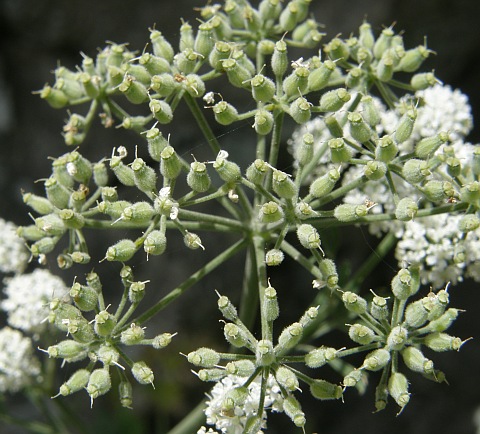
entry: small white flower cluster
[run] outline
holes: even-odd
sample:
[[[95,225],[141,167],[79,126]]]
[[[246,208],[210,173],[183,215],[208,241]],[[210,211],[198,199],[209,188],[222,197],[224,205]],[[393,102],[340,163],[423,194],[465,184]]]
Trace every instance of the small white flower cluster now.
[[[30,338],[24,336],[20,331],[12,329],[9,327],[5,327],[0,330],[0,392],[17,392],[35,380],[39,381],[40,371],[40,365],[38,359],[35,358],[32,345]]]
[[[65,297],[68,291],[65,284],[61,278],[52,274],[48,270],[40,269],[36,269],[32,273],[19,275],[4,280],[5,286],[4,291],[6,298],[0,302],[0,308],[6,312],[8,316],[7,320],[10,325],[25,332],[32,333],[36,333],[41,332],[44,327],[44,321],[47,317],[49,312],[49,308],[48,304],[54,297],[59,298]]]
[[[467,234],[463,239],[457,225],[460,217],[454,216],[439,215],[404,223],[398,220],[377,222],[369,226],[369,231],[378,236],[388,232],[394,233],[399,240],[395,253],[400,265],[406,262],[421,265],[421,276],[424,283],[429,282],[436,287],[441,287],[450,281],[454,283],[462,280],[463,276],[471,277],[480,282],[480,266],[475,259],[480,257],[480,228]],[[447,131],[451,140],[450,147],[463,166],[467,167],[471,165],[475,146],[463,141],[473,127],[471,109],[466,95],[448,86],[438,84],[432,87],[415,93],[409,100],[402,98],[395,110],[387,110],[378,99],[374,99],[381,121],[377,128],[377,135],[394,134],[404,110],[418,102],[417,116],[411,137],[399,145],[400,156],[410,153],[414,150],[414,144],[424,138],[433,136],[443,131]],[[360,188],[351,190],[344,196],[343,201],[350,204],[362,204],[367,199],[377,204],[369,213],[393,213],[395,209],[394,197],[385,181],[368,181]],[[316,118],[296,130],[290,141],[290,146],[293,154],[300,144],[304,133],[308,132],[314,135],[316,150],[331,138],[322,118]],[[395,188],[400,198],[409,197],[415,200],[421,199],[417,191],[411,185],[394,175]],[[357,179],[363,174],[364,165],[351,165],[342,177],[342,186]],[[316,175],[324,173],[330,168],[328,150],[319,161],[319,170]],[[437,156],[443,152],[444,144],[436,152]],[[348,136],[348,127],[344,134]],[[463,255],[457,255],[460,250]]]
[[[258,406],[261,390],[261,378],[257,377],[248,387],[249,394],[242,408],[236,407],[234,415],[228,416],[222,413],[222,405],[228,392],[237,387],[242,386],[245,382],[247,378],[230,375],[215,384],[210,393],[205,412],[208,424],[213,426],[223,434],[242,434],[244,430],[246,422],[248,418],[257,414]],[[283,400],[280,389],[274,377],[270,375],[267,384],[264,408],[269,408],[273,411],[280,412],[283,410]],[[266,428],[266,412],[263,412],[264,418],[262,428]],[[199,431],[199,433],[209,433],[215,431]]]
[[[0,271],[6,273],[16,273],[11,277],[6,277],[3,281],[4,286],[3,290],[4,298],[0,302],[0,309],[7,313],[7,322],[11,327],[6,326],[0,329],[0,392],[17,392],[39,378],[40,372],[40,363],[34,353],[31,339],[22,333],[39,334],[45,327],[45,321],[49,311],[48,304],[53,297],[62,298],[69,293],[63,281],[46,270],[38,269],[28,274],[22,274],[27,264],[29,256],[23,242],[16,234],[16,229],[15,225],[0,218]]]
[[[26,248],[23,240],[18,237],[16,233],[16,226],[12,223],[0,218],[0,272],[7,273],[21,273],[25,268],[29,258],[28,250]]]

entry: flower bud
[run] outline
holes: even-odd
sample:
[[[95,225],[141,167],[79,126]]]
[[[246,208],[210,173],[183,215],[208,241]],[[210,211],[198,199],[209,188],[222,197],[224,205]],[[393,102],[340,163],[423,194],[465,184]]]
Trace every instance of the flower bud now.
[[[426,346],[434,351],[439,352],[450,351],[452,350],[459,351],[460,347],[466,342],[459,339],[461,338],[451,336],[445,333],[439,332],[435,332],[437,333],[432,333],[424,337],[423,342]]]
[[[303,327],[299,322],[295,322],[285,328],[281,333],[278,339],[278,343],[275,348],[275,352],[277,355],[282,354],[287,350],[292,348],[298,344],[302,337],[303,333]]]
[[[214,350],[209,348],[203,347],[189,353],[187,357],[188,362],[196,366],[207,368],[211,368],[218,364],[220,360],[220,354]]]
[[[269,169],[268,165],[264,160],[257,159],[246,169],[246,176],[249,181],[255,184],[262,184]]]
[[[221,101],[213,106],[213,110],[215,119],[219,124],[224,125],[229,125],[234,122],[238,120],[238,113],[235,107],[225,101]]]
[[[125,262],[132,258],[136,252],[137,248],[136,243],[129,239],[123,239],[108,248],[106,253],[106,257],[107,261],[114,261]]]
[[[370,371],[378,371],[384,368],[390,361],[390,352],[384,348],[380,348],[368,354],[365,359],[362,365],[362,369],[363,368]]]
[[[322,346],[311,351],[305,355],[305,363],[308,367],[313,368],[317,368],[322,366],[329,362],[333,361],[337,356],[337,351],[335,348]]]
[[[299,240],[303,247],[307,249],[315,249],[320,248],[321,244],[320,237],[317,230],[313,226],[309,224],[303,224],[298,226],[297,231],[297,236]]]
[[[73,374],[71,376],[67,381],[60,386],[59,393],[63,396],[67,396],[83,389],[87,384],[90,376],[90,372],[86,369],[79,369]]]
[[[125,345],[134,345],[140,343],[144,338],[145,333],[143,328],[133,323],[132,323],[129,328],[123,331],[120,336],[120,341]]]
[[[187,183],[192,190],[198,193],[202,193],[207,191],[210,187],[211,181],[206,169],[206,164],[199,162],[195,161],[190,164],[190,170],[187,176]]]
[[[314,398],[321,400],[341,399],[343,392],[342,387],[338,385],[330,383],[324,380],[319,379],[311,381],[313,382],[310,385],[310,392]]]
[[[132,374],[139,384],[153,384],[154,380],[154,376],[153,372],[147,365],[144,361],[134,363],[131,370]]]
[[[322,63],[316,68],[311,71],[308,78],[308,89],[311,91],[317,91],[327,86],[330,78],[332,74],[336,67],[336,63],[331,60],[327,60]]]
[[[279,221],[284,218],[284,214],[283,209],[275,202],[271,201],[264,204],[260,207],[259,216],[259,220],[263,223],[274,223]]]
[[[350,133],[353,138],[360,143],[364,143],[368,141],[372,138],[373,131],[369,126],[364,120],[361,114],[357,112],[350,112],[347,117],[350,127]]]
[[[338,220],[342,222],[351,222],[355,221],[359,218],[366,216],[368,213],[368,209],[366,205],[343,204],[339,204],[334,210],[334,217]]]
[[[152,114],[157,121],[162,124],[166,124],[171,122],[173,118],[173,113],[171,108],[169,104],[163,100],[155,99],[151,99],[149,103],[149,108]]]
[[[356,313],[360,315],[367,313],[367,303],[365,299],[356,294],[352,292],[347,291],[342,294],[342,300],[346,308],[350,311]]]
[[[402,349],[405,345],[407,341],[408,337],[408,331],[405,327],[397,326],[392,328],[387,338],[387,349],[392,350],[398,351]]]
[[[390,377],[388,383],[388,392],[396,402],[402,409],[407,405],[410,399],[410,395],[408,391],[408,382],[405,376],[401,373],[395,372]]]
[[[335,138],[328,141],[328,146],[330,150],[331,158],[331,163],[339,163],[351,161],[350,160],[352,156],[352,152],[351,148],[346,145],[343,138]]]
[[[274,82],[269,78],[263,75],[259,74],[254,76],[250,82],[252,90],[252,95],[256,102],[266,102],[271,101],[276,91]]]
[[[347,102],[351,99],[351,95],[345,88],[339,88],[334,90],[329,91],[323,94],[319,102],[319,110],[326,112],[334,112],[340,110],[346,102]]]
[[[298,124],[302,124],[306,122],[310,119],[311,115],[311,104],[303,97],[299,97],[292,102],[289,109],[289,114]]]
[[[373,330],[366,326],[358,323],[350,326],[349,329],[349,337],[355,342],[359,344],[364,345],[369,344],[375,340],[375,334]]]
[[[412,109],[407,110],[400,120],[394,135],[395,140],[398,144],[404,142],[409,139],[413,131],[414,125],[417,118],[417,110],[414,108],[410,108]]]

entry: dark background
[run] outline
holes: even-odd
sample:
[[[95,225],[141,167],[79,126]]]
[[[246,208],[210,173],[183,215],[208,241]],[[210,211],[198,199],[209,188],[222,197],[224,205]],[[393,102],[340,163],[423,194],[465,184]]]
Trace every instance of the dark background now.
[[[50,163],[45,156],[57,156],[67,151],[60,134],[66,111],[51,109],[32,92],[53,81],[52,71],[58,62],[70,68],[81,62],[80,51],[94,57],[97,47],[102,47],[106,41],[129,42],[132,49],[142,50],[148,40],[148,28],[154,24],[176,45],[181,16],[193,24],[192,7],[204,5],[202,1],[182,0],[171,1],[125,0],[74,0],[66,1],[0,0],[0,215],[19,224],[29,223],[19,190],[40,192],[41,188],[32,181],[49,176]],[[211,329],[212,339],[222,339],[212,287],[224,287],[242,274],[233,263],[208,288],[202,288],[186,295],[181,302],[166,311],[162,318],[149,326],[151,333],[186,330],[169,349],[147,356],[156,373],[156,390],[144,387],[137,391],[134,411],[119,409],[114,392],[110,398],[99,398],[91,411],[86,396],[67,398],[66,402],[75,406],[75,412],[85,420],[87,432],[163,433],[187,412],[209,388],[189,374],[190,367],[177,352],[209,343],[205,329]],[[405,45],[410,48],[422,43],[428,34],[428,47],[437,52],[425,65],[425,70],[434,69],[438,78],[469,95],[475,119],[479,119],[480,103],[480,58],[479,3],[475,0],[386,0],[380,1],[314,0],[312,8],[317,19],[325,25],[326,41],[340,33],[345,36],[356,31],[366,16],[376,32],[395,22],[396,31],[404,30]],[[345,403],[313,403],[305,405],[306,414],[315,423],[307,432],[332,433],[401,433],[420,434],[438,433],[473,434],[475,430],[472,421],[473,410],[480,405],[480,353],[475,340],[465,345],[460,353],[434,355],[437,367],[445,372],[450,386],[434,384],[413,375],[411,403],[400,416],[395,417],[397,409],[392,405],[384,412],[373,415],[373,386],[364,398],[351,391],[345,395]],[[478,285],[462,284],[451,290],[452,306],[466,309],[451,333],[464,337],[479,336],[477,308],[479,300]],[[136,144],[137,137],[124,132],[98,129],[85,145],[92,160],[100,158],[114,146]],[[200,154],[205,146],[193,124],[186,118],[180,129],[172,130],[176,147],[186,153],[193,149]],[[179,283],[185,271],[178,262],[162,265],[152,285],[161,284],[161,296]],[[268,433],[297,432],[284,415],[273,415]],[[35,418],[35,410],[18,397],[11,397],[11,409],[18,417]],[[203,256],[188,254],[190,265],[195,270],[218,250],[214,246]],[[282,280],[285,288],[299,286],[298,276],[294,270]],[[362,232],[355,241],[365,244],[357,256],[369,250]],[[477,127],[468,139],[474,143],[480,142],[480,131]],[[391,278],[393,272],[387,267],[381,267],[377,274]],[[227,146],[239,139],[230,134],[221,140]],[[137,268],[140,274],[150,277],[143,261]],[[0,433],[22,432],[0,426]],[[221,280],[228,274],[228,283]]]

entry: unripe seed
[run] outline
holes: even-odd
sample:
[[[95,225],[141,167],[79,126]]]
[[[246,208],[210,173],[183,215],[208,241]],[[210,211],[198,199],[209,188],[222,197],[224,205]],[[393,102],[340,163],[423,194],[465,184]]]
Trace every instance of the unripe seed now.
[[[191,363],[196,366],[207,368],[211,368],[218,364],[220,360],[220,355],[215,350],[208,348],[203,347],[191,352],[187,356],[187,360]]]
[[[152,114],[158,122],[162,124],[166,124],[171,122],[173,118],[173,113],[170,105],[163,100],[155,99],[151,99],[149,103],[149,108]]]
[[[351,95],[345,88],[339,88],[334,90],[329,91],[323,94],[319,102],[319,110],[327,112],[334,112],[340,110],[346,102],[347,102],[351,99]]]
[[[303,66],[299,66],[293,70],[291,74],[284,79],[283,84],[283,90],[288,100],[289,99],[300,96],[307,90],[309,72],[308,68]]]
[[[354,312],[360,315],[367,313],[367,303],[365,299],[356,294],[352,292],[347,291],[342,294],[342,300],[347,310]]]
[[[275,193],[280,197],[286,199],[292,199],[297,193],[297,189],[294,182],[288,174],[284,172],[278,170],[274,170],[272,180],[272,187]]]
[[[270,101],[273,97],[275,93],[275,85],[273,81],[269,78],[263,75],[259,74],[254,76],[250,82],[252,90],[252,95],[256,102],[266,102]]]
[[[422,159],[426,159],[434,153],[441,145],[446,143],[450,140],[448,132],[440,132],[434,136],[424,138],[417,143],[415,147],[415,154],[418,158]]]
[[[110,159],[110,164],[109,162],[110,167],[113,171],[119,181],[123,184],[127,186],[135,186],[134,173],[132,168],[123,164],[121,157],[115,156]]]
[[[362,116],[369,126],[373,128],[380,123],[381,119],[380,114],[375,104],[373,97],[370,95],[364,95],[361,99]]]
[[[202,244],[201,239],[197,234],[189,232],[185,232],[187,233],[184,236],[184,244],[189,248],[193,250],[195,250],[199,248],[203,248],[201,249],[204,250],[204,248]]]
[[[252,76],[249,71],[233,58],[229,58],[222,61],[222,68],[226,71],[228,79],[233,86],[240,88],[245,87],[250,85],[249,82],[252,78]]]
[[[360,143],[364,143],[368,141],[372,138],[373,132],[369,125],[365,121],[360,113],[356,112],[350,112],[347,117],[350,127],[350,133],[353,138]]]
[[[417,348],[412,346],[408,346],[401,351],[402,357],[406,366],[411,370],[417,372],[421,373],[432,374],[434,370],[433,362],[425,357],[421,351]]]
[[[271,59],[271,64],[272,70],[277,78],[281,79],[285,73],[288,67],[287,44],[281,39],[275,43],[275,47]]]
[[[261,184],[265,178],[269,168],[268,164],[264,161],[257,158],[246,170],[246,176],[248,180],[255,184]]]
[[[298,401],[293,395],[288,395],[286,399],[284,399],[283,404],[283,409],[285,413],[292,421],[297,427],[304,427],[306,420],[304,412],[301,409],[300,403]]]
[[[253,126],[257,134],[262,135],[268,135],[272,130],[274,123],[274,119],[272,113],[266,110],[260,109],[255,113],[254,122]]]
[[[269,340],[261,340],[257,342],[256,351],[256,362],[257,366],[268,366],[272,364],[275,360],[275,356],[272,342]]]
[[[310,391],[313,397],[320,400],[324,400],[339,399],[342,397],[343,391],[342,387],[338,385],[330,383],[324,380],[317,379],[313,381],[310,385]]]
[[[400,200],[397,205],[395,211],[395,215],[398,220],[405,221],[409,221],[414,219],[418,211],[418,206],[416,201],[411,198],[407,197]]]
[[[88,286],[81,285],[77,282],[72,285],[69,293],[78,308],[83,311],[89,311],[94,310],[96,306],[98,301],[98,293],[92,288]]]
[[[448,182],[449,181],[429,180],[422,189],[427,198],[433,202],[438,202],[455,196],[455,190],[452,183]]]
[[[146,385],[147,384],[153,384],[154,380],[154,376],[153,372],[143,360],[139,362],[135,362],[132,367],[131,372],[134,377],[138,382],[138,383]]]
[[[238,120],[238,113],[235,107],[225,101],[221,101],[214,105],[213,108],[215,119],[219,124],[224,125],[229,125],[237,120]]]
[[[125,262],[132,258],[135,253],[137,249],[136,245],[132,240],[128,239],[123,239],[118,242],[107,249],[106,256],[107,261],[116,261]]]
[[[333,360],[336,359],[337,351],[335,348],[322,346],[318,348],[311,351],[305,355],[305,363],[308,367],[312,368],[316,368],[320,367]]]
[[[53,236],[58,235],[62,235],[66,230],[66,226],[64,222],[58,214],[52,213],[35,219],[35,223],[36,227],[45,233],[45,234]]]
[[[350,160],[352,156],[352,152],[351,148],[346,145],[343,138],[335,138],[328,141],[328,146],[330,150],[331,158],[331,163],[339,163],[351,161]]]
[[[125,74],[123,80],[118,87],[119,91],[123,93],[128,100],[133,104],[140,104],[145,102],[148,98],[148,92],[146,86],[136,79],[133,75]]]
[[[67,359],[65,360],[73,361],[80,360],[86,357],[86,349],[85,345],[81,343],[74,340],[64,340],[55,345],[48,347],[47,352],[49,357]]]
[[[206,22],[199,25],[196,37],[194,43],[194,50],[206,59],[214,47],[215,41],[212,24],[210,22]]]
[[[152,346],[155,349],[160,349],[164,348],[170,344],[174,335],[175,334],[168,333],[164,333],[159,335],[158,335],[153,339]]]
[[[308,87],[310,91],[317,91],[327,86],[330,78],[332,74],[336,67],[336,63],[331,60],[327,60],[319,65],[320,66],[310,72],[308,79]]]
[[[66,227],[72,229],[79,229],[83,227],[85,223],[85,219],[81,214],[77,213],[70,209],[63,209],[57,214],[63,222]]]
[[[111,314],[105,310],[98,313],[95,317],[94,326],[95,331],[98,336],[105,337],[110,335],[114,328],[117,322],[116,318]]]
[[[171,70],[170,62],[164,58],[159,56],[154,55],[150,53],[143,53],[139,59],[139,64],[145,68],[151,76],[158,75],[164,73],[170,72]]]
[[[35,211],[39,214],[44,215],[48,214],[53,213],[54,207],[50,201],[46,198],[29,193],[24,193],[22,197],[24,203]]]
[[[210,187],[211,181],[206,169],[206,164],[199,162],[195,161],[190,164],[190,170],[187,176],[187,183],[192,190],[198,193],[202,193],[207,191]]]
[[[394,159],[398,152],[398,147],[390,136],[386,135],[376,141],[375,156],[377,160],[387,163]]]
[[[373,161],[368,161],[368,162],[365,166],[364,173],[367,178],[371,180],[378,180],[383,178],[387,171],[387,167],[385,163],[384,163],[380,161],[371,160]]]
[[[271,201],[262,205],[259,212],[259,220],[263,223],[272,223],[277,222],[283,219],[284,215],[283,209],[275,202]]]
[[[220,380],[226,376],[227,374],[225,370],[220,368],[212,368],[208,369],[202,369],[198,371],[197,375],[200,380],[204,382],[210,382],[214,381],[216,382]]]
[[[150,39],[152,46],[153,51],[156,56],[163,58],[170,63],[172,62],[174,54],[173,46],[168,42],[165,38],[160,31],[154,29],[150,29]]]
[[[359,31],[359,43],[368,49],[372,49],[374,46],[375,40],[373,32],[371,26],[368,22],[363,22],[361,26],[360,24]]]
[[[405,345],[407,341],[408,337],[408,332],[406,328],[401,326],[393,327],[388,336],[387,341],[387,349],[392,350],[398,351],[402,349]]]
[[[93,400],[109,391],[111,387],[111,381],[109,371],[105,368],[100,368],[102,369],[97,369],[92,372],[89,378],[88,383],[86,387],[87,393],[90,395],[92,404],[93,404]]]
[[[177,89],[178,85],[170,73],[163,73],[158,75],[153,75],[151,78],[150,89],[154,91],[159,97],[165,98],[169,96]]]
[[[309,189],[309,193],[315,198],[319,198],[324,196],[332,191],[336,183],[340,177],[340,172],[336,169],[331,169],[324,175],[318,178],[312,182]]]
[[[355,342],[359,344],[364,345],[371,343],[375,340],[375,334],[373,330],[366,326],[358,323],[350,326],[349,329],[349,337]]]
[[[311,225],[307,224],[303,224],[298,226],[297,231],[297,236],[299,240],[303,247],[307,249],[315,249],[320,248],[321,244],[320,237],[317,230]]]
[[[335,138],[341,138],[344,136],[342,127],[341,127],[334,114],[333,114],[324,118],[325,125],[326,125],[331,135]]]
[[[72,394],[81,390],[87,385],[90,375],[90,371],[86,369],[79,369],[73,374],[71,376],[67,381],[60,386],[59,392],[62,396],[66,396]]]
[[[417,70],[421,65],[428,57],[431,52],[427,47],[421,45],[413,49],[406,51],[405,56],[401,60],[397,68],[398,70],[406,72],[413,72]]]
[[[395,141],[398,143],[402,143],[409,139],[413,131],[414,126],[417,118],[417,110],[414,108],[407,110],[400,120],[394,135]]]
[[[351,371],[344,377],[343,382],[343,386],[346,387],[353,387],[355,386],[362,380],[363,376],[363,371],[360,369],[354,369]]]
[[[123,407],[131,409],[132,408],[133,398],[133,392],[131,384],[127,379],[123,380],[119,383],[119,399],[122,406]]]
[[[431,321],[427,326],[422,329],[422,331],[429,332],[442,332],[448,329],[456,319],[458,316],[459,310],[454,308],[450,308],[445,311],[442,315],[435,319]]]
[[[266,265],[271,266],[276,266],[280,265],[283,261],[284,257],[284,253],[281,250],[277,249],[271,249],[266,253],[265,260]]]
[[[310,119],[311,115],[311,104],[303,97],[299,97],[293,101],[289,108],[289,114],[298,124],[302,124],[306,122]]]
[[[230,362],[225,366],[227,372],[231,375],[237,375],[241,377],[249,377],[254,373],[255,369],[255,364],[250,360],[240,360],[236,361]]]
[[[480,182],[476,181],[467,184],[462,187],[460,191],[460,199],[464,202],[466,202],[480,208]]]
[[[402,169],[402,173],[407,181],[413,184],[417,184],[423,182],[426,178],[431,173],[428,167],[428,163],[426,161],[415,159],[411,159],[406,161]]]
[[[168,179],[174,179],[179,176],[182,166],[179,158],[173,147],[167,146],[161,151],[160,156],[161,159],[160,164],[160,171],[163,176]]]
[[[439,82],[439,81],[432,72],[427,73],[420,73],[413,75],[410,81],[410,85],[412,86],[415,91],[422,90],[432,87]]]
[[[386,28],[382,30],[380,35],[374,44],[373,49],[373,53],[376,59],[381,59],[383,54],[391,45],[394,34],[393,30],[390,28]]]
[[[228,153],[224,151],[220,151],[218,154],[213,166],[222,180],[228,183],[233,183],[238,182],[241,177],[241,170],[237,164],[227,160],[228,156]]]
[[[51,203],[53,205],[60,209],[67,208],[69,203],[70,195],[70,191],[64,186],[58,182],[56,178],[51,177],[46,180],[44,184],[47,198]]]
[[[165,235],[162,231],[158,230],[154,230],[148,234],[145,240],[143,245],[144,247],[144,251],[149,255],[161,255],[166,249],[167,244],[167,240]]]
[[[395,372],[390,376],[388,383],[388,392],[396,402],[401,408],[405,407],[408,403],[410,399],[410,395],[408,391],[408,382],[405,376],[401,373]]]
[[[339,221],[344,222],[352,222],[357,220],[362,217],[366,216],[368,213],[368,209],[366,205],[343,204],[339,204],[334,210],[334,217],[338,219]]]
[[[283,354],[287,350],[292,348],[299,343],[302,337],[303,333],[303,327],[300,323],[296,322],[286,327],[281,333],[278,339],[278,343],[274,350],[276,355]]]
[[[362,369],[363,368],[370,371],[377,371],[383,369],[390,361],[390,352],[384,348],[380,348],[368,354],[365,359],[362,365]]]
[[[145,333],[143,328],[139,326],[132,323],[129,328],[125,330],[121,333],[120,338],[121,342],[125,345],[133,345],[137,344],[144,339]]]
[[[232,345],[237,348],[241,348],[247,346],[249,342],[247,337],[243,330],[235,324],[231,323],[226,323],[224,327],[224,336],[227,341]]]
[[[168,145],[168,141],[164,137],[158,128],[154,127],[146,131],[145,135],[148,145],[148,153],[152,159],[158,162],[161,160],[161,153]]]

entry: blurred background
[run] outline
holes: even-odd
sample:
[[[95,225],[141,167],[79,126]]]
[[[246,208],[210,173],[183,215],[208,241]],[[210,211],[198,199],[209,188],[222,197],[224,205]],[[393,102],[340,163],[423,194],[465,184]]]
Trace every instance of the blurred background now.
[[[205,5],[202,1],[182,0],[69,0],[0,0],[0,217],[20,224],[30,224],[21,196],[21,189],[41,193],[41,185],[35,185],[34,181],[49,176],[51,162],[46,156],[56,157],[67,151],[60,133],[67,114],[64,110],[54,110],[32,92],[41,89],[46,82],[53,82],[52,71],[59,63],[71,69],[81,62],[81,52],[93,57],[106,41],[129,44],[130,48],[141,51],[148,40],[148,27],[155,25],[175,45],[178,41],[180,18],[194,22],[197,15],[192,8]],[[201,345],[223,346],[213,288],[225,288],[224,293],[234,293],[221,277],[229,275],[228,283],[242,276],[242,262],[226,264],[225,272],[200,288],[195,288],[157,320],[148,324],[152,334],[180,331],[179,336],[169,349],[145,355],[156,374],[156,390],[144,387],[136,392],[135,409],[131,411],[119,407],[115,392],[96,401],[91,411],[85,394],[64,399],[80,419],[79,432],[83,432],[150,433],[166,433],[203,397],[208,388],[193,376],[185,359],[177,355],[179,351],[187,352]],[[311,8],[316,18],[325,25],[325,42],[339,34],[348,37],[367,18],[377,34],[386,26],[394,25],[396,32],[404,31],[405,47],[420,45],[428,35],[428,47],[436,52],[424,65],[424,70],[434,69],[439,79],[469,95],[475,121],[480,119],[480,28],[478,22],[480,7],[478,0],[313,0]],[[419,378],[413,383],[411,404],[396,418],[397,409],[393,404],[384,412],[373,414],[373,386],[363,398],[353,391],[347,394],[344,404],[336,402],[309,402],[303,408],[312,421],[307,431],[327,434],[364,432],[425,434],[436,433],[474,434],[473,413],[480,404],[480,351],[475,340],[464,346],[459,354],[442,354],[436,366],[445,372],[450,385],[438,385]],[[155,278],[150,277],[144,258],[136,264],[139,279],[152,279],[151,287],[157,291],[152,300],[164,295],[190,273],[223,248],[214,245],[203,255],[188,253],[188,265],[163,258]],[[451,332],[463,338],[480,335],[480,330],[476,308],[480,308],[479,286],[466,282],[451,291],[452,306],[466,309]],[[85,144],[92,161],[106,155],[113,146],[125,145],[131,149],[140,141],[133,133],[97,128]],[[208,148],[192,121],[180,110],[176,120],[182,128],[171,129],[173,145],[184,154],[200,154]],[[19,396],[11,396],[6,403],[15,415],[34,420],[43,416]],[[296,432],[283,415],[272,415],[269,433]],[[309,284],[293,270],[281,277],[284,290],[292,291],[296,286]],[[360,258],[370,252],[366,231],[357,232],[355,241],[363,245],[353,255]],[[242,139],[242,134],[228,134],[220,139],[230,152]],[[185,250],[178,239],[171,246],[173,259]],[[381,266],[377,276],[391,280],[392,270]],[[480,142],[480,129],[476,127],[469,138],[472,143]],[[0,427],[0,433],[22,433],[21,429]],[[106,263],[105,268],[115,276],[118,270]],[[296,311],[290,314],[293,321],[302,312]],[[306,298],[297,302],[300,307],[309,302]],[[111,239],[111,244],[120,237],[116,233]],[[303,297],[292,294],[292,300]]]

